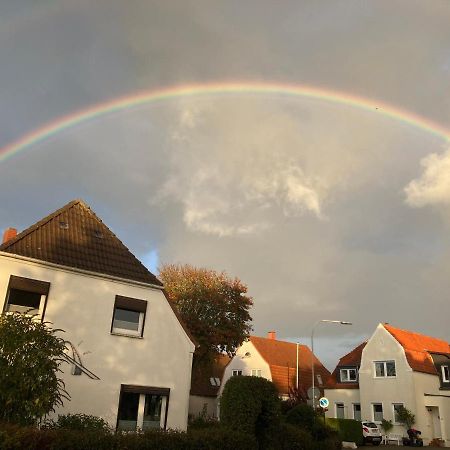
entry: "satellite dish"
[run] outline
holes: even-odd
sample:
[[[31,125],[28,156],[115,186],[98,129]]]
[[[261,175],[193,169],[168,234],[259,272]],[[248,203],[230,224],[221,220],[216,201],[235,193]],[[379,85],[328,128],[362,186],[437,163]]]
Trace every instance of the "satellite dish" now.
[[[307,395],[309,399],[318,399],[321,397],[321,393],[319,388],[315,387],[314,388],[314,392],[312,387],[310,387],[307,391]]]

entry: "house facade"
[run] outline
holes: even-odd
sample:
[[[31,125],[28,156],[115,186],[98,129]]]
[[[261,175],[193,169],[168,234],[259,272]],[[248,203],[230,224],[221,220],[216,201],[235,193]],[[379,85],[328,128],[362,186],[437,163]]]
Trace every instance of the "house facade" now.
[[[314,364],[315,378],[315,384],[322,392],[326,381],[329,377],[330,373],[310,350],[307,346],[289,342],[277,340],[274,331],[268,333],[267,338],[252,336],[238,348],[236,354],[225,368],[220,394],[229,378],[233,376],[258,376],[266,378],[274,383],[282,399],[288,399],[291,392],[296,391],[302,396],[306,398],[307,390],[312,384],[312,364]]]
[[[17,312],[36,314],[36,320],[43,320],[65,331],[61,336],[67,341],[67,362],[62,365],[62,377],[71,399],[58,409],[55,414],[84,413],[103,417],[113,428],[129,430],[152,428],[169,428],[185,430],[187,425],[192,358],[195,347],[192,339],[166,297],[161,282],[142,265],[83,201],[73,201],[16,236],[8,230],[5,242],[0,246],[0,307],[4,313]]]
[[[394,327],[388,324],[379,324],[370,339],[342,358],[327,383],[324,395],[331,401],[327,416],[368,420],[380,424],[382,419],[391,420],[394,425],[393,433],[406,435],[404,427],[398,422],[397,409],[402,406],[413,412],[416,420],[414,427],[420,430],[426,446],[432,439],[442,439],[445,446],[450,446],[450,348],[448,342]]]

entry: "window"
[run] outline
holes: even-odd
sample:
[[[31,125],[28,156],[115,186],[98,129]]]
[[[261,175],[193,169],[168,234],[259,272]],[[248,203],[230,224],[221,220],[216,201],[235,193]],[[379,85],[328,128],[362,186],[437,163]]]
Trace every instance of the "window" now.
[[[450,382],[450,369],[448,365],[444,365],[440,367],[442,368],[441,369],[442,377],[443,382]]]
[[[47,298],[50,286],[50,283],[31,279],[12,275],[10,278],[6,299],[4,307],[4,312],[11,312],[24,313],[32,315],[39,315],[41,320],[42,320],[44,316]]]
[[[353,406],[353,419],[359,421],[361,421],[361,405],[358,403],[354,403]]]
[[[392,404],[393,410],[393,421],[395,424],[399,424],[398,411],[400,408],[404,406],[403,403],[394,403]]]
[[[323,385],[323,381],[321,376],[322,375],[318,374],[316,376],[318,384],[321,386]]]
[[[262,374],[261,369],[252,369],[251,371],[251,375],[254,376],[259,377],[263,376],[261,374],[261,372]]]
[[[345,410],[344,403],[337,403],[335,404],[336,408],[336,418],[340,419],[344,419],[345,417]]]
[[[242,370],[232,370],[232,376],[242,376]]]
[[[147,301],[132,298],[116,296],[111,329],[111,333],[137,337],[143,337],[143,332],[147,305]]]
[[[138,429],[144,430],[151,429],[165,429],[166,425],[166,417],[170,390],[165,388],[157,388],[137,386],[122,385],[121,390],[118,413],[117,424],[117,430],[134,431]]]
[[[220,378],[216,377],[210,377],[210,383],[212,386],[216,386],[219,387],[221,383]]]
[[[381,422],[383,419],[383,405],[380,403],[374,403],[373,405],[372,403],[373,417],[373,421],[376,422],[381,423]]]
[[[347,368],[343,369],[340,369],[340,376],[341,382],[353,382],[357,381],[357,369],[355,368]]]
[[[375,370],[375,377],[379,378],[390,377],[394,377],[396,376],[396,372],[395,361],[376,361],[378,362],[374,362]]]

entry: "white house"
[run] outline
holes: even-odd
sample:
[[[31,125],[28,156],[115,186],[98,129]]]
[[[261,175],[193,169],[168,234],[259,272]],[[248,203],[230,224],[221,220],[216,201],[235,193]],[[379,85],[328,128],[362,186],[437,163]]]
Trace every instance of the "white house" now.
[[[298,393],[306,398],[307,389],[312,386],[312,363],[314,364],[315,378],[315,385],[322,391],[330,373],[312,353],[307,346],[289,342],[277,340],[275,331],[270,331],[267,338],[252,336],[238,348],[236,354],[225,368],[220,394],[229,378],[233,376],[257,376],[266,378],[274,383],[281,398],[287,399],[292,391],[297,390],[297,379],[298,381]]]
[[[5,314],[10,311],[26,312],[31,309],[42,320],[51,322],[54,327],[66,330],[62,336],[68,341],[68,363],[63,365],[63,379],[71,398],[55,413],[84,413],[100,416],[119,429],[171,428],[185,430],[187,425],[192,359],[195,345],[165,295],[161,282],[142,265],[83,201],[75,200],[17,235],[10,229],[5,234],[7,241],[0,246],[0,306]]]
[[[406,435],[404,427],[398,423],[396,409],[401,405],[412,411],[416,418],[415,428],[420,429],[426,446],[430,440],[437,438],[443,440],[446,446],[450,446],[450,347],[447,341],[396,328],[388,324],[379,324],[370,339],[342,358],[327,383],[325,395],[331,401],[327,417],[354,418],[358,420],[370,420],[380,424],[383,418],[394,423],[393,433]]]

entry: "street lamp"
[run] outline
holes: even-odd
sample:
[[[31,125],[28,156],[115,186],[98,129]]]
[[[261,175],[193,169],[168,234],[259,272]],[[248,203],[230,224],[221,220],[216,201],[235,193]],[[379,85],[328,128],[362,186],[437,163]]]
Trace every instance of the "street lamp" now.
[[[321,323],[332,323],[342,325],[352,325],[352,323],[347,321],[331,320],[323,319],[318,321],[313,325],[311,335],[311,355],[312,377],[312,406],[315,411],[315,382],[314,359],[314,344],[313,340],[314,336],[314,330],[317,325]]]

